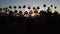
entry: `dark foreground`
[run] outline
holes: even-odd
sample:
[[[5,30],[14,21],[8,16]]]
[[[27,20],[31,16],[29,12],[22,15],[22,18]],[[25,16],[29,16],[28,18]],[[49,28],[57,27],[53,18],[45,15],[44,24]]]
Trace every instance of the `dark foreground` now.
[[[57,32],[59,29],[59,27],[58,27],[60,23],[60,16],[55,15],[57,16],[50,16],[46,14],[45,16],[43,15],[38,16],[34,18],[29,17],[19,16],[19,17],[5,14],[3,15],[4,14],[1,15],[0,13],[0,31],[3,32],[7,33],[7,32],[11,33],[11,32],[15,33],[19,34],[17,33],[22,34],[39,34],[43,32],[43,33],[47,33],[50,32],[50,33],[54,31],[55,32]]]

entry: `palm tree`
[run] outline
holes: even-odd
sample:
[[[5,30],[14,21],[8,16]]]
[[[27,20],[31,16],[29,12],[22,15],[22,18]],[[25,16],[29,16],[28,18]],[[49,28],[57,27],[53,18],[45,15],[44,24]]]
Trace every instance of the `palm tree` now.
[[[0,11],[2,11],[2,8],[0,8]]]
[[[24,10],[23,14],[25,11],[26,5],[23,5],[23,12]]]
[[[30,10],[29,14],[33,14],[33,12],[34,11]]]
[[[41,16],[43,14],[43,10],[42,9],[39,13]]]
[[[37,14],[39,12],[36,10],[33,12]]]
[[[44,7],[44,11],[45,11],[46,5],[45,3],[43,6]]]
[[[19,10],[19,14],[21,17],[23,12],[21,10],[20,12]]]
[[[15,10],[14,13],[17,13],[19,11]]]
[[[31,8],[29,5],[28,7],[29,11]]]
[[[33,11],[34,10],[37,8],[33,7]]]
[[[38,11],[40,8],[38,5],[37,7]]]
[[[15,17],[16,16],[18,15],[18,11],[16,9],[14,12]]]
[[[23,8],[26,8],[25,4],[24,6],[23,4]]]
[[[53,15],[56,16],[58,16],[58,12],[56,10]]]
[[[18,6],[20,12],[21,7],[22,6]]]
[[[39,11],[40,7],[38,5],[37,7],[37,11]]]
[[[49,5],[52,7],[53,7],[53,5]]]
[[[58,12],[56,11],[57,7],[55,5],[54,9],[55,7],[55,12]]]
[[[52,11],[52,9],[53,5],[50,5]]]
[[[8,8],[6,6],[5,8],[5,13],[9,12],[8,11]]]
[[[15,5],[14,7],[15,11],[17,7]]]
[[[13,13],[13,11],[9,11],[9,14],[12,15]]]
[[[9,6],[10,12],[12,8],[12,7],[13,6]]]
[[[2,9],[3,8],[0,8],[0,12]]]
[[[26,10],[24,13],[24,16],[25,14],[27,18],[28,13]]]
[[[51,10],[49,6],[47,10],[49,12]]]
[[[3,8],[4,13],[5,12],[5,8]]]
[[[2,12],[2,8],[0,8],[0,12]]]
[[[19,14],[22,14],[24,12],[20,11],[19,10]]]
[[[56,5],[54,8],[57,9]]]

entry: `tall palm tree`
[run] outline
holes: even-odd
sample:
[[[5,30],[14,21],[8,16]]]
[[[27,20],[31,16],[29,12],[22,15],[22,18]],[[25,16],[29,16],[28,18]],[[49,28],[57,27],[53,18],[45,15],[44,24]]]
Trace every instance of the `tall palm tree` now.
[[[13,15],[13,11],[9,11],[9,14],[12,15]]]
[[[15,16],[19,15],[18,14],[18,10],[16,10],[17,7],[15,6],[12,8],[16,9],[14,11]]]
[[[24,12],[20,11],[19,10],[19,15],[22,16],[24,15],[22,13]]]
[[[37,8],[33,7],[33,11],[34,10]]]
[[[36,10],[33,12],[37,14],[39,12]]]
[[[50,7],[53,7],[53,5],[50,5]]]
[[[0,11],[2,11],[2,8],[0,8]]]
[[[25,11],[26,5],[23,5],[23,12],[24,10],[23,14]]]
[[[15,10],[14,13],[17,13],[19,11]]]
[[[23,4],[23,8],[26,8],[25,4],[24,6]]]
[[[18,6],[20,12],[21,7],[22,6]]]
[[[38,11],[40,8],[38,5],[37,7]]]
[[[55,12],[57,8],[55,5],[54,9],[55,7]]]
[[[44,7],[44,11],[45,11],[46,5],[45,3],[43,6]]]
[[[10,12],[12,8],[12,7],[13,6],[9,6]]]
[[[4,13],[5,12],[5,8],[3,8]]]
[[[15,5],[14,7],[15,11],[17,7]]]
[[[57,9],[56,5],[54,8]]]
[[[40,7],[38,5],[37,7],[37,11],[39,11]]]
[[[53,14],[54,16],[58,16],[58,12],[56,10]]]
[[[15,8],[14,15],[17,16],[18,14],[18,12]]]
[[[24,13],[24,14],[27,18],[28,13],[26,10]]]
[[[51,10],[49,6],[47,10],[49,12]]]
[[[0,8],[0,12],[2,12],[2,8]]]
[[[29,11],[31,8],[29,5],[28,7]]]
[[[8,11],[8,8],[6,6],[5,8],[5,13],[9,12]]]
[[[31,9],[29,13],[30,15],[34,13],[33,12]]]
[[[22,14],[24,12],[20,11],[19,10],[19,14]]]
[[[52,11],[52,9],[53,5],[50,5]]]

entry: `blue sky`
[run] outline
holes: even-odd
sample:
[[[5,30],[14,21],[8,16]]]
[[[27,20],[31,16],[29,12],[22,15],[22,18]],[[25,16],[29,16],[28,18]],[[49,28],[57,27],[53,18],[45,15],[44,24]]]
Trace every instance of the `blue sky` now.
[[[51,4],[58,7],[57,9],[59,10],[60,8],[60,3],[59,5],[60,1],[60,0],[0,0],[0,7],[4,8],[2,7],[14,6],[14,5],[17,6],[21,5],[22,7],[23,5],[30,6],[28,5],[33,6],[41,6],[39,7],[43,8],[43,4],[46,4],[47,6],[47,7],[51,5]]]

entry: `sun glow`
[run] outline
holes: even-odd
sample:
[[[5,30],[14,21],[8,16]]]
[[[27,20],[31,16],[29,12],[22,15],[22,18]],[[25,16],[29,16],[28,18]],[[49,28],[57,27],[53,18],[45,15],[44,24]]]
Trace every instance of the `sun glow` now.
[[[30,15],[33,17],[35,17],[37,15],[34,13]]]

